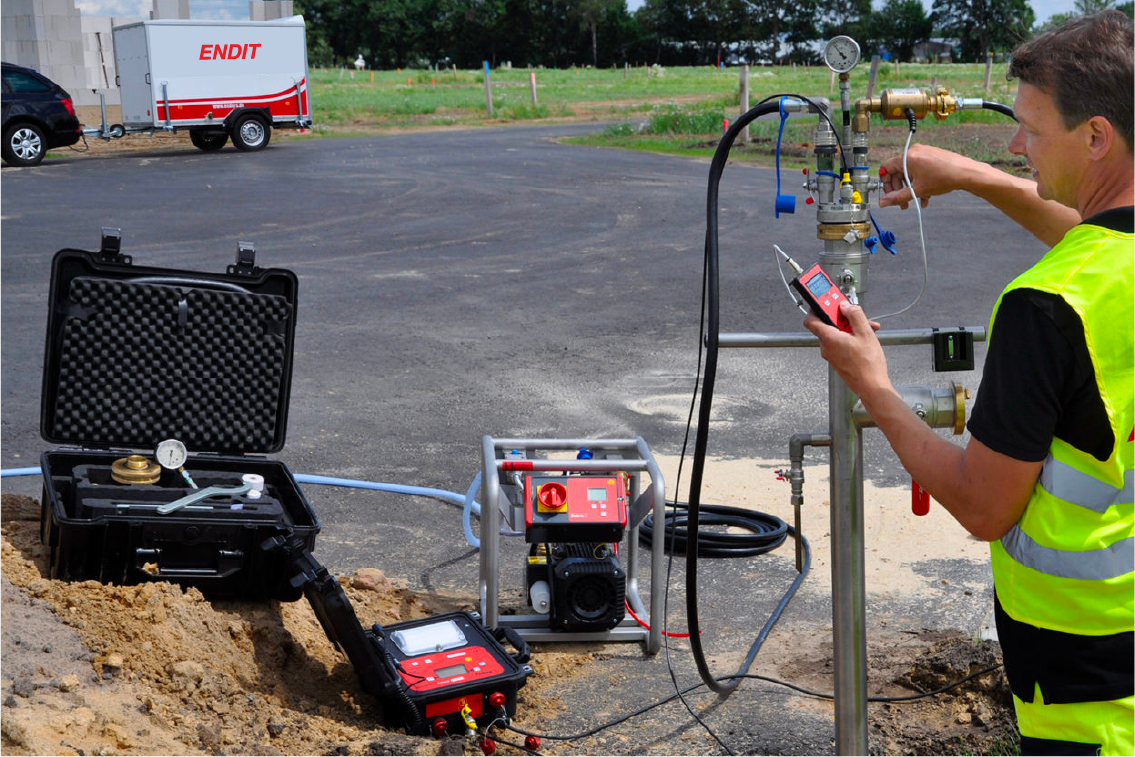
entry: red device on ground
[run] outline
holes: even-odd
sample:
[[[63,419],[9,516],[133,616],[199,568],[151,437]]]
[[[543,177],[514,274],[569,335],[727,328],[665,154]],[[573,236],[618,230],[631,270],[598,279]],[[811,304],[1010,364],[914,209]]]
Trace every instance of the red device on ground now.
[[[847,333],[853,333],[850,323],[840,312],[839,303],[845,297],[817,263],[811,268],[793,279],[791,283],[808,304],[813,312],[826,324],[834,326]]]

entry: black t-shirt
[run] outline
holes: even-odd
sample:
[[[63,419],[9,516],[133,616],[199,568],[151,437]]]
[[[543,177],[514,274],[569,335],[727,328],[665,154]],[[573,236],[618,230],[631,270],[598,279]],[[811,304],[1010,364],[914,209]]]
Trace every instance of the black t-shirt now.
[[[1034,462],[1046,459],[1054,436],[1103,461],[1109,457],[1115,442],[1097,384],[1079,316],[1060,296],[1031,289],[1016,289],[1004,295],[995,320],[980,386],[968,426],[973,437],[991,449],[1018,460]],[[1083,222],[1130,234],[1135,226],[1135,209],[1128,207],[1104,211]]]

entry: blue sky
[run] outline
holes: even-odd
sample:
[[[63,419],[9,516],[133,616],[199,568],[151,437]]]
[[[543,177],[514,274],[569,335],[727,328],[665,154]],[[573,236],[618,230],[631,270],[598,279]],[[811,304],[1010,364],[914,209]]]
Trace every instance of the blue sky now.
[[[151,0],[76,0],[77,7],[84,15],[110,15],[146,18],[153,6]],[[248,19],[248,0],[189,0],[190,11],[192,18],[211,19]],[[1056,13],[1071,13],[1074,9],[1074,0],[1031,0],[1030,4],[1036,14],[1038,22],[1043,22]],[[642,0],[628,0],[628,7],[633,10],[642,5]],[[933,0],[922,0],[928,11]]]

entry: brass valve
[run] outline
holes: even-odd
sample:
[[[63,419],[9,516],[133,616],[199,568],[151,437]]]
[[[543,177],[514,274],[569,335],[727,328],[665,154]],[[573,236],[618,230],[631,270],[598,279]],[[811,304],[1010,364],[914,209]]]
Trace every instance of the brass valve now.
[[[912,88],[884,90],[880,96],[857,100],[854,106],[854,115],[852,121],[852,130],[857,133],[869,132],[869,117],[871,113],[879,113],[884,120],[905,120],[907,110],[912,110],[916,118],[921,119],[929,114],[938,120],[944,120],[959,107],[959,100],[948,93],[945,88],[940,87],[932,94],[925,90]]]
[[[111,468],[111,476],[114,481],[124,484],[148,485],[157,483],[162,470],[160,466],[141,455],[136,454],[113,461]]]

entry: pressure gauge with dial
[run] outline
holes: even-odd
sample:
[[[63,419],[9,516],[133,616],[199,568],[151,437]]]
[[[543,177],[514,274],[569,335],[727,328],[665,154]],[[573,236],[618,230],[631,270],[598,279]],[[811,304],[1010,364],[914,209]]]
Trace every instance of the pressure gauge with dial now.
[[[858,43],[850,37],[843,35],[839,35],[829,40],[824,49],[824,59],[828,67],[838,73],[847,73],[860,61],[860,49]]]
[[[158,463],[163,467],[169,470],[177,470],[183,466],[187,459],[187,450],[185,446],[181,441],[174,439],[168,439],[159,443],[156,449],[155,456]]]

